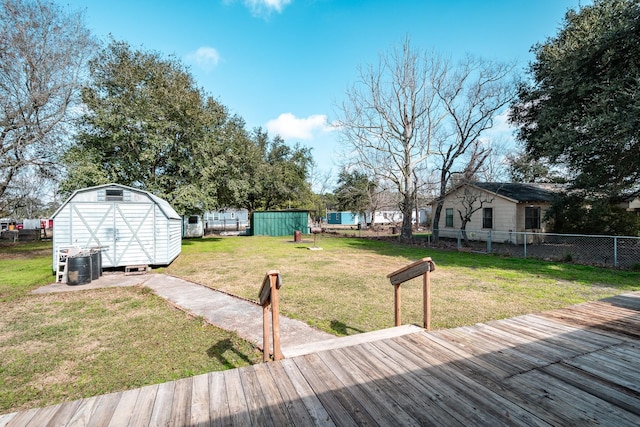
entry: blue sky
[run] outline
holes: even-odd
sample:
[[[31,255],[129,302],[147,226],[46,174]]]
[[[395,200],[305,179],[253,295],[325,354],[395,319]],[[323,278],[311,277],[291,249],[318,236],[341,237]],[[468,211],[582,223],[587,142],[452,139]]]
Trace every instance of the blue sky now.
[[[132,47],[158,51],[164,55],[174,55],[188,65],[199,86],[246,121],[248,129],[264,127],[272,137],[279,133],[289,144],[299,143],[311,148],[319,171],[337,173],[340,159],[336,157],[339,134],[329,126],[335,118],[335,105],[342,101],[346,88],[356,80],[358,66],[376,63],[380,52],[386,52],[409,36],[413,47],[436,51],[455,59],[467,53],[503,61],[516,61],[521,71],[533,57],[530,51],[532,45],[556,34],[567,9],[591,3],[587,0],[319,0],[153,0],[60,0],[60,4],[84,10],[88,27],[104,41],[110,33],[117,40],[127,41]],[[510,134],[503,126],[498,125],[495,133]]]

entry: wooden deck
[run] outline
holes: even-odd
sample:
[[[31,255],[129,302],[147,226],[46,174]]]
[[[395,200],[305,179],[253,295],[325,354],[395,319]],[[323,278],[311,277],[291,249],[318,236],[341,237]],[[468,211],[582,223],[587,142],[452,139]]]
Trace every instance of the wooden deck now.
[[[223,372],[215,372],[190,378],[8,415],[0,415],[0,426],[112,426],[307,425],[596,425],[609,426],[640,425],[640,293],[629,293],[605,300],[534,315],[529,315],[467,327],[431,332],[425,331]]]

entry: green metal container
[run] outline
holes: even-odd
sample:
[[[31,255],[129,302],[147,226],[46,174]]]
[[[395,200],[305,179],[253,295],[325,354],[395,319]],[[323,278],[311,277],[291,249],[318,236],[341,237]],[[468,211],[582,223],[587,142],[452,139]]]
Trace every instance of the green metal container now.
[[[285,210],[281,211],[257,211],[253,213],[251,220],[251,235],[280,236],[293,236],[295,231],[299,231],[305,234],[309,233],[309,210]]]

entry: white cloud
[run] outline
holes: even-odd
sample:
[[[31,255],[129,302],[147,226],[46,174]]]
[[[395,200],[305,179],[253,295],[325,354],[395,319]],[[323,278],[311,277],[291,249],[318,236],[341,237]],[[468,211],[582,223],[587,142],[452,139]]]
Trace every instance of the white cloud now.
[[[512,144],[514,143],[514,131],[517,129],[509,123],[509,110],[505,109],[502,113],[498,114],[494,118],[493,126],[485,131],[484,134],[483,140],[488,143],[495,142],[508,142]]]
[[[251,12],[255,16],[269,16],[271,12],[281,13],[285,6],[291,3],[292,0],[244,0],[245,5]]]
[[[220,55],[218,51],[214,48],[205,46],[199,48],[194,52],[189,53],[187,56],[188,61],[192,62],[199,67],[207,71],[211,71],[216,67],[220,60]]]
[[[266,127],[269,133],[273,135],[279,135],[284,139],[303,139],[307,140],[314,138],[314,132],[329,132],[335,129],[328,122],[327,115],[312,115],[306,118],[297,118],[291,113],[282,113],[277,118],[267,122]]]

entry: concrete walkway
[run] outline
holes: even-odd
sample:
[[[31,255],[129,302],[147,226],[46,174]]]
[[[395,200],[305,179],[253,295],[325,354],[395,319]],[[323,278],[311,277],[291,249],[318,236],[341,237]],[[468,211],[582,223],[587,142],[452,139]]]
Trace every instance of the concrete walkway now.
[[[211,323],[223,329],[236,332],[240,337],[255,344],[261,349],[263,342],[263,315],[262,308],[259,304],[220,292],[195,283],[174,277],[160,274],[154,274],[143,284],[150,288],[158,295],[172,302],[193,314],[203,316]],[[280,333],[282,352],[286,353],[286,348],[335,338],[335,336],[312,327],[303,322],[280,315]]]
[[[235,332],[242,338],[261,348],[263,343],[262,330],[262,308],[259,304],[218,291],[193,282],[162,274],[151,274],[126,276],[122,273],[107,273],[88,284],[72,286],[62,283],[56,283],[39,288],[32,292],[36,293],[65,292],[120,286],[145,286],[151,289],[158,295],[166,299],[192,315],[204,317],[208,322],[222,329]],[[312,327],[303,322],[280,315],[281,348],[286,357],[289,348],[296,348],[296,353],[306,345],[335,339],[335,336]]]

